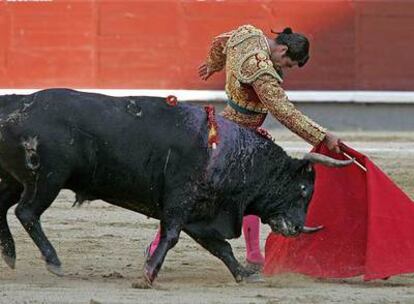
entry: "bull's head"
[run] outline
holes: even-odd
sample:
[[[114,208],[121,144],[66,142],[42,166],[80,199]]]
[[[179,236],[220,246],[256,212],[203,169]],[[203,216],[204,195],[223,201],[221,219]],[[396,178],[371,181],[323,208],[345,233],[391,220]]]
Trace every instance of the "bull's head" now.
[[[296,236],[301,233],[310,233],[315,232],[323,228],[322,226],[314,227],[309,227],[305,226],[305,221],[306,215],[312,196],[314,188],[315,175],[313,167],[313,164],[321,164],[332,167],[342,167],[351,164],[354,160],[338,160],[316,153],[307,153],[302,160],[295,160],[294,171],[286,181],[284,181],[282,187],[278,187],[277,199],[278,203],[272,203],[266,208],[267,215],[263,221],[269,224],[273,232],[282,234],[283,236],[290,237]]]

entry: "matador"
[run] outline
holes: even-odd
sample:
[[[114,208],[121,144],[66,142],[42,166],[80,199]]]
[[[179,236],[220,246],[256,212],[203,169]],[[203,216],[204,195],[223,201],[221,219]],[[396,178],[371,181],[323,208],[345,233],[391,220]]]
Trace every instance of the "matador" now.
[[[224,33],[214,38],[205,63],[199,67],[199,75],[205,81],[214,73],[225,69],[226,77],[225,90],[228,98],[226,107],[221,115],[243,126],[256,129],[262,125],[268,112],[289,129],[311,144],[315,146],[324,141],[331,150],[340,151],[338,138],[300,112],[289,100],[281,85],[283,81],[282,73],[284,69],[304,66],[309,58],[309,41],[304,35],[292,32],[291,28],[286,28],[273,39],[267,38],[261,30],[251,25],[243,25],[232,31]],[[243,217],[243,233],[246,244],[246,262],[259,270],[264,261],[260,248],[260,221],[258,217],[251,215]],[[148,254],[152,254],[158,244],[159,238],[159,233],[150,246]]]

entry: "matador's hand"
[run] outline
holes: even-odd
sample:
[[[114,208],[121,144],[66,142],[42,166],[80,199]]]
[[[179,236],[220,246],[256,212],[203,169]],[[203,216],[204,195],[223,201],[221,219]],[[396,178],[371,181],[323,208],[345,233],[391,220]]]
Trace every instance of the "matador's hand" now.
[[[200,78],[205,81],[213,74],[214,74],[214,71],[211,71],[205,63],[203,63],[203,64],[199,66],[198,71]]]
[[[328,132],[327,131],[324,141],[329,150],[334,152],[339,153],[341,152],[340,145],[341,140],[339,138],[332,134]]]

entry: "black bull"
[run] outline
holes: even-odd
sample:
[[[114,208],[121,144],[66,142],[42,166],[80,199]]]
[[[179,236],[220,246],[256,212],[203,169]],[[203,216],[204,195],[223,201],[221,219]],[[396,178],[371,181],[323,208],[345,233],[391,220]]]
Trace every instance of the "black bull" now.
[[[16,255],[14,242],[6,218],[7,210],[16,203],[15,214],[41,252],[49,271],[61,275],[61,264],[54,249],[41,228],[40,216],[52,203],[62,188],[72,189],[81,200],[101,199],[109,203],[161,220],[161,238],[158,248],[145,265],[144,276],[152,282],[161,267],[168,250],[177,243],[180,232],[184,231],[203,247],[225,263],[238,282],[251,274],[240,265],[233,255],[231,247],[225,239],[240,237],[243,215],[256,214],[275,231],[291,237],[303,231],[306,212],[313,190],[314,173],[310,164],[315,161],[314,156],[304,159],[293,159],[271,141],[224,118],[217,117],[220,141],[216,150],[208,148],[208,130],[206,114],[203,109],[185,104],[174,106],[167,104],[164,98],[150,97],[113,97],[64,89],[50,89],[27,95],[9,95],[0,97],[0,239],[3,258],[10,267],[14,268]],[[316,161],[336,165],[344,165],[350,162],[334,162],[329,158]]]

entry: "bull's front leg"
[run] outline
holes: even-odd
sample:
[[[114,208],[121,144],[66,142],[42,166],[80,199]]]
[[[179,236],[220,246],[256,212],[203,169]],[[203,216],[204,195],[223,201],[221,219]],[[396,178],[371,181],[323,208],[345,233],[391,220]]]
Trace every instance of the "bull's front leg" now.
[[[175,246],[178,241],[182,226],[176,222],[168,222],[161,221],[160,227],[161,229],[160,240],[158,245],[156,249],[149,259],[145,262],[144,269],[144,277],[149,284],[152,284],[158,273],[163,263],[168,251]]]
[[[160,222],[160,240],[157,247],[149,259],[146,260],[144,266],[144,279],[151,285],[161,268],[168,251],[176,245],[179,239],[179,236],[184,224],[187,220],[188,215],[191,211],[192,206],[194,206],[194,202],[191,198],[191,194],[189,194],[187,189],[192,189],[187,185],[178,185],[174,184],[173,186],[166,186],[166,188],[172,187],[176,191],[171,191],[168,196],[166,196],[162,204],[162,214]]]
[[[212,254],[221,260],[222,260],[232,274],[236,282],[240,282],[245,281],[251,283],[258,282],[262,282],[263,280],[259,274],[252,270],[248,270],[239,263],[235,257],[231,245],[227,241],[215,238],[209,238],[201,236],[195,230],[186,227],[185,232],[204,248]]]

